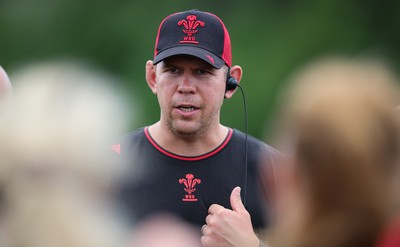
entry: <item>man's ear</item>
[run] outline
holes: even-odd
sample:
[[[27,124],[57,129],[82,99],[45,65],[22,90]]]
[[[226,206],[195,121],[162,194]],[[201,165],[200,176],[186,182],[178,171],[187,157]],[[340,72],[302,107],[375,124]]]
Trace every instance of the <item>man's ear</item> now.
[[[156,67],[151,60],[148,60],[146,63],[146,80],[149,87],[155,95],[156,93],[157,95],[157,91],[156,74]]]
[[[230,70],[230,76],[236,79],[237,83],[239,84],[241,80],[243,73],[242,68],[240,66],[236,65],[234,66],[232,66]],[[234,90],[230,90],[225,92],[225,98],[227,98],[227,99],[231,98],[236,90],[235,88]]]

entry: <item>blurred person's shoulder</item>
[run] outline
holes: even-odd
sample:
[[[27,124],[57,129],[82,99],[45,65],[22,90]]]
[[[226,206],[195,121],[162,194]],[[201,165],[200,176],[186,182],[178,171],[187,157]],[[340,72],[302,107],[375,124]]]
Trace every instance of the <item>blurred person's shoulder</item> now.
[[[117,138],[112,145],[111,149],[117,154],[119,155],[124,154],[126,150],[132,150],[136,145],[140,145],[146,138],[145,133],[145,127],[142,127],[137,129],[130,132],[124,134]]]
[[[400,215],[398,216],[397,216],[391,221],[388,224],[383,230],[379,239],[377,242],[376,247],[395,247],[400,246]]]

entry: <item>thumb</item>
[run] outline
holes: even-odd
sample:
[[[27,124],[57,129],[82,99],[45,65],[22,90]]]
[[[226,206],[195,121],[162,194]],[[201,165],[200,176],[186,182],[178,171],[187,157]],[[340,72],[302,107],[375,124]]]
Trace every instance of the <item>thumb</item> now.
[[[235,187],[232,191],[230,198],[230,199],[232,210],[240,213],[241,212],[246,211],[246,210],[242,202],[240,192],[241,192],[241,188],[239,187]]]

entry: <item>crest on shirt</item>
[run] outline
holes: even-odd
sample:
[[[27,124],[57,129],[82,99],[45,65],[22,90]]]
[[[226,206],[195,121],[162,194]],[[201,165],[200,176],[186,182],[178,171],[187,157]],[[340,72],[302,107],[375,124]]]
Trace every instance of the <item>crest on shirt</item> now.
[[[187,201],[189,202],[198,201],[198,200],[194,194],[192,193],[196,191],[195,185],[202,183],[201,182],[201,180],[197,178],[195,178],[193,174],[186,174],[185,178],[183,178],[179,179],[179,183],[184,185],[185,186],[184,190],[187,194],[184,195],[184,198],[182,198],[182,201]]]

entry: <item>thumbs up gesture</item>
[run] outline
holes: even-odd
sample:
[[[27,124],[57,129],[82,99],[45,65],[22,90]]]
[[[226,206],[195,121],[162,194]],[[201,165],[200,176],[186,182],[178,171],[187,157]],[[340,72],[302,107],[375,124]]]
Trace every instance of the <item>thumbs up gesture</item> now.
[[[209,207],[208,214],[206,218],[206,223],[202,228],[202,233],[201,242],[204,247],[257,247],[261,244],[255,233],[254,233],[251,220],[250,215],[243,205],[240,195],[240,187],[235,187],[231,193],[230,200],[232,210],[225,208],[218,204],[214,204]]]

